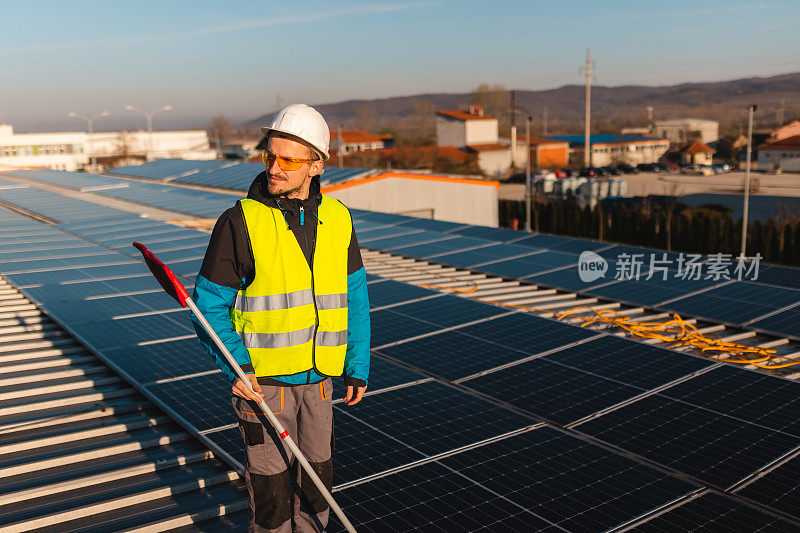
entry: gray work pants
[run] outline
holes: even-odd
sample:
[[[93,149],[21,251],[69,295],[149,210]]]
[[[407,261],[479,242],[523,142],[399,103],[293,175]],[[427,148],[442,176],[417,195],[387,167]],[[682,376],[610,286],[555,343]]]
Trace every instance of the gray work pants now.
[[[323,531],[327,523],[329,511],[327,502],[266,418],[255,403],[233,395],[232,403],[237,415],[247,451],[246,481],[250,497],[251,518],[249,531],[259,533],[315,533]],[[332,436],[332,380],[329,378],[319,383],[286,387],[261,385],[266,402],[329,490],[332,482],[331,444]]]

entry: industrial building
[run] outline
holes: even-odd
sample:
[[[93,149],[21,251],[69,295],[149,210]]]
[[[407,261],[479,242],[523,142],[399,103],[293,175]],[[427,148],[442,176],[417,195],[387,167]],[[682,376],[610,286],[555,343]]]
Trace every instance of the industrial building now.
[[[113,165],[124,164],[132,160],[167,158],[216,159],[217,153],[211,148],[206,130],[155,131],[151,134],[146,131],[95,132],[91,135],[85,132],[61,132],[15,133],[11,124],[0,124],[0,170],[10,170],[24,168],[45,168],[70,171],[83,170],[90,166],[92,155],[96,158],[100,169]]]
[[[608,134],[595,134],[590,136],[591,153],[590,166],[603,166],[627,163],[632,165],[657,162],[667,151],[670,145],[669,140],[657,138]],[[567,136],[552,136],[547,138],[568,142],[570,147],[569,164],[573,166],[582,166],[584,161],[584,146],[585,138],[581,135],[571,135]]]
[[[369,151],[390,148],[393,143],[393,139],[391,135],[387,134],[371,134],[364,130],[342,130],[340,139],[338,130],[332,130],[330,133],[330,147],[331,153],[342,150],[344,154],[348,154],[361,151]]]
[[[672,143],[679,144],[695,140],[705,144],[717,141],[719,138],[719,122],[713,120],[709,120],[693,118],[685,118],[683,119],[676,119],[656,121],[652,135],[667,139]]]
[[[761,145],[758,149],[758,156],[757,165],[760,170],[769,171],[783,171],[800,172],[800,134],[795,136],[787,137]]]

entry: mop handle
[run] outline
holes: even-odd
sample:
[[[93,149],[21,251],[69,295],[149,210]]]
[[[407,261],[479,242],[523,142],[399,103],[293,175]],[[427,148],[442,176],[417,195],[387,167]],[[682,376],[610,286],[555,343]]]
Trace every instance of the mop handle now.
[[[189,307],[206,331],[211,337],[239,379],[255,394],[251,382],[207,320],[190,297],[180,281],[175,276],[170,269],[142,244],[134,241],[133,245],[143,253],[146,264],[166,292],[176,299],[182,307]],[[263,399],[258,404],[281,438],[288,446],[346,529],[351,533],[356,533],[356,531],[321,480],[278,419],[274,415]]]

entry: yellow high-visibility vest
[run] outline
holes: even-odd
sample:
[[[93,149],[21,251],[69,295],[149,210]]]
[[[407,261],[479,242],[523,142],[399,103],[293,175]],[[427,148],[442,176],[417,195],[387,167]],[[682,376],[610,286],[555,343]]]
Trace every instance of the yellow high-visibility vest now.
[[[292,375],[312,369],[324,376],[342,375],[347,342],[347,259],[353,224],[348,209],[337,200],[323,195],[318,211],[318,221],[309,216],[305,222],[317,223],[315,244],[310,268],[297,240],[285,221],[281,211],[249,198],[240,201],[255,263],[255,275],[251,284],[238,293],[231,311],[231,320],[249,353],[256,377],[270,377]]]

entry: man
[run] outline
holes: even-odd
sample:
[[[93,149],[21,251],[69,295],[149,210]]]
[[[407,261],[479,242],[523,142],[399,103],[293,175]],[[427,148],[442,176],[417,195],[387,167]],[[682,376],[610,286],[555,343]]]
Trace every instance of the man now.
[[[323,117],[310,106],[295,104],[280,110],[270,126],[261,128],[267,136],[267,147],[262,156],[267,168],[252,182],[247,197],[221,215],[215,226],[194,290],[194,299],[249,379],[255,394],[232,372],[212,341],[195,320],[198,337],[232,383],[232,400],[247,450],[246,481],[250,497],[251,518],[250,532],[321,532],[327,523],[329,509],[326,501],[260,411],[258,404],[262,396],[330,491],[332,480],[332,377],[343,376],[346,387],[345,405],[357,405],[366,390],[369,367],[369,310],[365,273],[349,211],[338,201],[321,194],[319,178],[329,154],[329,129]]]

